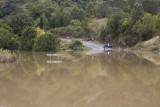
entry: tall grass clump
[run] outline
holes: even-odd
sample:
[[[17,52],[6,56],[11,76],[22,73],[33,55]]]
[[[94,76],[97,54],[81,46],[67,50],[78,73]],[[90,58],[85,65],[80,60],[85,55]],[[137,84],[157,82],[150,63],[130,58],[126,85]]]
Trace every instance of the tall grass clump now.
[[[0,63],[11,62],[17,61],[16,60],[16,55],[15,54],[10,52],[11,51],[5,50],[0,49]]]

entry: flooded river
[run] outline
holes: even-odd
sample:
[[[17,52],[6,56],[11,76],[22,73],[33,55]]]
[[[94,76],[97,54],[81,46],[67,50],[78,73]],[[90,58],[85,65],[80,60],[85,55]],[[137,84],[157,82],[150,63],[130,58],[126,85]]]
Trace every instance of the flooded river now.
[[[18,62],[12,63],[0,64],[0,107],[160,107],[160,64],[153,60],[148,59],[146,55],[141,53],[137,54],[129,52],[109,52],[101,53],[93,55],[85,55],[85,52],[72,52],[61,52],[62,56],[58,57],[47,57],[46,53],[22,52],[16,52],[18,58]],[[55,61],[59,61],[59,63],[55,63]],[[153,58],[158,59],[153,56]]]

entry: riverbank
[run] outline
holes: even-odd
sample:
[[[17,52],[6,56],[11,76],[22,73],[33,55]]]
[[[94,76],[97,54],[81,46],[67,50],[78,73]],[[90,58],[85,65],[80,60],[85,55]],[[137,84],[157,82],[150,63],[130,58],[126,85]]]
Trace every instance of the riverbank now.
[[[136,50],[134,49],[139,50],[151,51],[155,51],[160,52],[160,40],[159,36],[156,36],[151,39],[147,41],[141,42],[140,42],[135,46],[130,49],[132,49]]]
[[[17,61],[16,60],[16,55],[15,54],[10,52],[11,51],[5,50],[0,49],[0,63],[13,62]]]

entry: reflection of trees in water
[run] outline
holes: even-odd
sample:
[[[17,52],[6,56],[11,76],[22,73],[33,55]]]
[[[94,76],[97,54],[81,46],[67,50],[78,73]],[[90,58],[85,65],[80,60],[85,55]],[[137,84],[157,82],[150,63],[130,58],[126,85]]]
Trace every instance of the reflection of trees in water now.
[[[94,61],[92,56],[83,56],[76,62],[69,59],[63,59],[63,64],[47,64],[46,62],[48,58],[45,53],[32,53],[23,53],[23,57],[22,61],[12,64],[0,65],[0,80],[1,85],[6,86],[6,91],[0,91],[0,95],[3,93],[7,95],[9,94],[15,97],[22,94],[21,91],[17,92],[16,90],[21,90],[24,92],[22,98],[17,98],[17,103],[23,103],[27,100],[32,104],[38,105],[39,102],[45,102],[46,105],[41,104],[41,106],[50,106],[54,104],[57,107],[62,100],[66,106],[79,106],[79,104],[84,107],[89,106],[93,107],[97,104],[103,106],[113,104],[110,106],[117,106],[117,104],[125,105],[129,104],[139,104],[135,101],[138,99],[141,106],[145,103],[150,107],[150,102],[157,103],[160,98],[159,85],[160,81],[159,77],[160,77],[159,67],[148,61],[144,59],[140,58],[133,54],[129,53],[113,53],[109,55],[102,54],[94,55]],[[150,96],[156,96],[157,100],[155,98],[151,99]],[[34,101],[36,102],[31,101],[32,98],[38,99]],[[14,100],[9,103],[15,104],[15,100]],[[12,90],[13,91],[9,91],[8,86]],[[29,103],[25,106],[30,106]],[[3,83],[6,79],[8,81]],[[13,89],[10,87],[14,87],[16,89]],[[72,102],[72,105],[69,103],[67,102]],[[36,73],[40,71],[40,74]],[[118,103],[114,103],[115,100]],[[18,92],[15,94],[13,93]],[[145,99],[145,101],[142,100]]]
[[[153,90],[154,94],[156,90],[157,94],[156,92],[157,95],[155,96],[159,96],[157,99],[158,100],[160,100],[160,91],[158,93],[157,89],[160,89],[159,85],[160,81],[160,73],[159,71],[160,67],[156,65],[145,59],[141,58],[138,57],[133,54],[129,53],[130,54],[118,54],[118,55],[113,53],[113,54],[109,56],[105,56],[105,58],[101,57],[101,62],[104,68],[109,76],[108,76],[109,78],[114,77],[111,79],[116,78],[118,78],[123,79],[132,83],[134,82],[135,84],[135,86],[139,84],[139,86],[143,87],[147,87],[145,88],[148,89],[149,92],[147,93],[151,93]],[[105,66],[106,65],[108,66]]]

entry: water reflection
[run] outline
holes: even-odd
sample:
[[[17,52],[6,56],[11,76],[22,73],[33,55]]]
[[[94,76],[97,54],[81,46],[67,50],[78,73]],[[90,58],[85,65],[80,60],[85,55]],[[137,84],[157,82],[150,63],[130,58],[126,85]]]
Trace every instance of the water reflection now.
[[[7,107],[107,107],[105,106],[112,107],[160,107],[160,66],[157,65],[148,60],[138,56],[132,53],[124,52],[113,52],[109,55],[104,53],[100,54],[86,56],[80,52],[73,52],[60,53],[64,56],[59,59],[64,62],[60,64],[47,64],[46,62],[48,58],[45,53],[38,53],[27,52],[23,53],[17,53],[21,60],[15,63],[9,64],[0,64],[0,105]]]
[[[61,54],[47,54],[47,56],[51,59],[46,62],[50,64],[57,63],[59,64],[63,62],[59,60],[59,57],[63,55]],[[58,57],[57,60],[52,60],[52,57]]]
[[[103,51],[106,53],[104,54],[109,54],[107,55],[112,54],[112,50]]]

